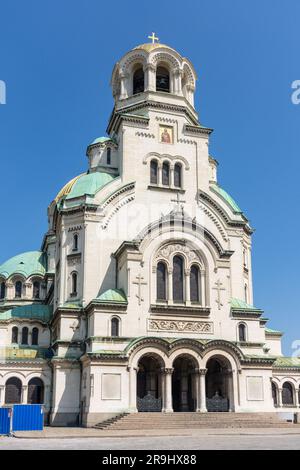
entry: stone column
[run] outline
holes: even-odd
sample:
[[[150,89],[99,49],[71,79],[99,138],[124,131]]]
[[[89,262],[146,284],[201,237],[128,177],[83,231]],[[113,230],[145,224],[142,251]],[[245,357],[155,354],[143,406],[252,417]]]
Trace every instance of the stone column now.
[[[278,407],[282,407],[282,388],[278,388]]]
[[[168,269],[168,302],[169,304],[173,304],[173,269]]]
[[[299,407],[299,389],[295,388],[295,404],[298,409]]]
[[[206,403],[206,386],[205,377],[207,370],[208,369],[199,369],[200,379],[199,383],[200,387],[200,412],[207,412]]]
[[[206,293],[205,272],[206,271],[202,270],[200,272],[200,293],[201,299],[200,297],[200,302],[202,306],[206,306]]]
[[[6,386],[2,385],[0,387],[0,406],[4,404],[5,394],[5,387]]]
[[[200,369],[196,368],[194,371],[193,377],[194,379],[194,390],[196,402],[195,405],[195,410],[196,412],[200,412],[201,410],[201,396],[200,392],[201,388],[200,383]]]
[[[234,371],[232,370],[223,371],[226,376],[227,384],[227,390],[229,402],[229,410],[227,411],[231,412],[234,411],[234,400],[233,381],[233,375]]]
[[[158,172],[157,183],[158,185],[162,185],[162,164],[160,161],[158,164]]]
[[[175,188],[174,183],[174,166],[172,163],[170,166],[169,182],[169,186],[173,189]]]
[[[147,64],[144,68],[145,77],[144,88],[145,91],[156,91],[156,68],[151,64]]]
[[[185,270],[185,297],[186,305],[190,305],[191,304],[190,293],[190,270],[186,269],[188,270]]]
[[[172,399],[172,374],[174,369],[172,368],[167,368],[163,369],[164,378],[163,383],[164,381],[163,405],[163,411],[167,413],[168,412],[173,412]]]
[[[137,376],[138,368],[134,367],[128,367],[129,375],[129,408],[131,413],[137,412]]]
[[[127,98],[126,81],[127,76],[124,74],[120,74],[120,99],[125,99]]]
[[[21,399],[21,403],[23,404],[27,404],[28,397],[27,396],[27,391],[28,387],[23,385],[22,388]]]

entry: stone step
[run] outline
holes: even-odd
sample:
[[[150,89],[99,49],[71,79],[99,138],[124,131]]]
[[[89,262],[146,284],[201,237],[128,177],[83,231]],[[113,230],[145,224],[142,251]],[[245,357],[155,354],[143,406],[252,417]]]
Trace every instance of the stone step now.
[[[96,425],[97,429],[126,430],[130,430],[147,429],[151,430],[168,429],[186,429],[209,428],[255,428],[285,427],[296,426],[290,423],[280,420],[277,414],[272,412],[268,413],[194,413],[190,412],[180,413],[135,413],[131,414],[125,413],[116,417]]]

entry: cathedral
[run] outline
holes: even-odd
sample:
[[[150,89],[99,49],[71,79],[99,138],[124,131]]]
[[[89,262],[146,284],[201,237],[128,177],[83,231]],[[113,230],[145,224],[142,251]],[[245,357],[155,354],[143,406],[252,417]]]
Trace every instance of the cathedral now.
[[[300,358],[283,357],[281,350],[281,332],[270,328],[264,313],[253,301],[251,250],[252,227],[242,209],[217,181],[218,161],[209,153],[209,140],[213,129],[203,126],[193,105],[197,76],[192,63],[171,47],[159,43],[153,33],[149,43],[139,45],[124,55],[113,68],[111,82],[114,105],[107,127],[107,136],[97,138],[87,146],[87,170],[69,181],[55,196],[48,209],[48,227],[39,250],[19,254],[0,265],[0,406],[18,403],[43,403],[46,423],[55,426],[91,426],[123,413],[153,412],[170,413],[187,411],[196,413],[217,412],[290,412],[299,410]]]

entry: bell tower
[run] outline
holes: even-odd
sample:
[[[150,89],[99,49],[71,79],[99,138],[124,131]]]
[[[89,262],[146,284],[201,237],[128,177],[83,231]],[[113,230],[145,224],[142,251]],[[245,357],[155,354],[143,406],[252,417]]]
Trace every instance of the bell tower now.
[[[194,98],[197,77],[192,62],[167,45],[159,43],[157,36],[153,33],[149,38],[151,42],[139,45],[124,55],[115,65],[112,73],[111,84],[114,100],[114,108],[108,124],[107,133],[116,144],[118,150],[119,174],[124,184],[135,182],[136,188],[140,187],[141,191],[151,189],[153,195],[153,190],[164,190],[166,200],[170,200],[170,192],[189,187],[193,188],[192,201],[194,201],[197,188],[208,186],[209,178],[208,139],[211,129],[201,126],[194,105]]]

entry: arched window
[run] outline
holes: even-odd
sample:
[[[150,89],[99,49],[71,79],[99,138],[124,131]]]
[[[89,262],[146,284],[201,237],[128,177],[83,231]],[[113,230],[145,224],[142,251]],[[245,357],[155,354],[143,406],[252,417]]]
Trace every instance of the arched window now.
[[[167,276],[167,272],[165,263],[161,262],[160,261],[157,265],[157,300],[162,301],[166,301],[167,299],[167,289],[166,284]]]
[[[1,282],[0,287],[0,300],[1,300],[5,299],[6,293],[6,286],[5,282]]]
[[[15,377],[11,377],[13,378],[8,379],[5,386],[5,404],[20,404],[21,402],[21,398],[22,384],[21,380]]]
[[[77,291],[78,277],[77,273],[72,273],[72,288],[71,295],[75,296],[76,294],[77,296]]]
[[[170,185],[170,169],[169,164],[168,162],[164,162],[162,168],[162,184],[168,186]]]
[[[293,387],[289,382],[285,382],[283,385],[282,390],[282,404],[285,405],[292,405],[294,404]]]
[[[39,329],[36,327],[35,326],[32,330],[32,345],[38,345],[38,343]]]
[[[134,72],[133,77],[133,94],[144,92],[144,72],[142,67],[140,67]]]
[[[153,184],[158,184],[158,162],[155,160],[151,160],[150,167],[150,183]]]
[[[246,340],[246,328],[245,324],[242,324],[242,323],[238,325],[238,337],[240,342],[245,342]]]
[[[161,66],[159,66],[158,68],[157,66],[156,77],[156,91],[170,92],[170,81],[169,72],[165,67]]]
[[[22,283],[21,281],[17,281],[15,284],[15,298],[21,298],[22,296]]]
[[[17,328],[16,326],[12,328],[12,334],[11,341],[13,344],[17,344],[18,342],[18,326]]]
[[[180,188],[181,188],[182,184],[182,173],[181,175],[182,168],[181,164],[176,163],[174,167],[174,186]]]
[[[107,165],[111,165],[111,149],[112,148],[108,147],[106,153],[106,161]]]
[[[74,234],[73,239],[73,251],[78,251],[78,244],[79,238],[78,234]]]
[[[35,281],[33,284],[33,298],[36,299],[40,299],[40,283],[39,281]]]
[[[198,266],[194,265],[192,265],[190,272],[190,300],[193,302],[200,302],[200,290],[199,285],[200,279],[200,275]]]
[[[23,327],[22,330],[22,335],[21,344],[24,345],[28,345],[28,329],[27,327]]]
[[[40,378],[36,377],[31,379],[28,384],[28,404],[43,404],[44,400],[44,384],[42,380]]]
[[[183,258],[180,256],[175,256],[173,260],[173,298],[174,302],[183,302],[184,298],[183,278],[184,272],[184,265]]]
[[[120,336],[119,335],[119,324],[120,322],[118,318],[114,317],[111,321],[111,336],[116,337]]]

